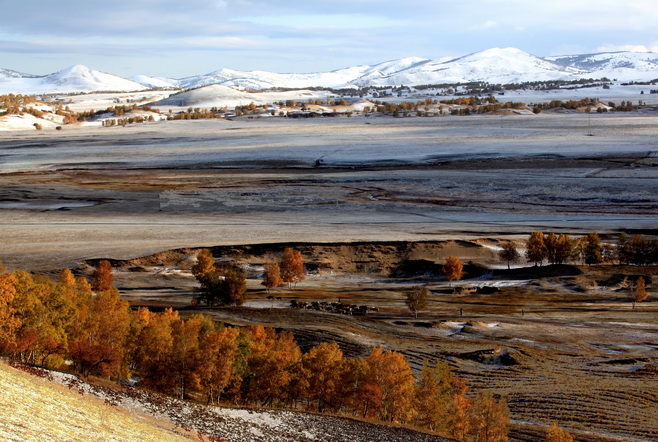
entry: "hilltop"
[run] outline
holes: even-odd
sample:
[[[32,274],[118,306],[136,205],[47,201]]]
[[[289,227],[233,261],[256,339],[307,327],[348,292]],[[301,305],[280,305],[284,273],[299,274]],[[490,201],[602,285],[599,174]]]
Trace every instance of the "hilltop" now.
[[[44,76],[21,73],[10,69],[0,69],[0,94],[11,93],[36,94],[48,93],[110,91],[134,91],[150,89],[191,89],[214,84],[231,87],[257,90],[281,88],[289,89],[320,88],[356,88],[370,86],[412,86],[436,84],[482,82],[497,84],[562,80],[566,81],[594,78],[608,78],[626,82],[651,81],[658,78],[658,53],[612,52],[544,57],[539,57],[514,48],[492,48],[463,56],[428,59],[416,57],[407,57],[375,64],[353,66],[326,72],[298,73],[278,73],[259,70],[247,71],[225,68],[208,73],[178,79],[161,76],[137,75],[130,80],[78,65]]]

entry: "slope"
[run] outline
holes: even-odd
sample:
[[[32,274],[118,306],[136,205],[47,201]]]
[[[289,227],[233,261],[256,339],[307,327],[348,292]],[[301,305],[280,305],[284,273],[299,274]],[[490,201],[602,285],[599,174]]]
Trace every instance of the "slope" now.
[[[548,57],[545,59],[564,65],[584,70],[591,73],[592,78],[599,78],[606,77],[610,79],[617,79],[621,81],[639,81],[643,80],[648,81],[658,78],[658,54],[652,53],[622,52],[606,52],[602,53]]]
[[[103,440],[183,441],[193,439],[190,435],[182,430],[177,430],[170,424],[133,412],[129,413],[119,408],[106,404],[94,397],[82,395],[75,391],[17,370],[0,362],[0,440],[78,441]]]

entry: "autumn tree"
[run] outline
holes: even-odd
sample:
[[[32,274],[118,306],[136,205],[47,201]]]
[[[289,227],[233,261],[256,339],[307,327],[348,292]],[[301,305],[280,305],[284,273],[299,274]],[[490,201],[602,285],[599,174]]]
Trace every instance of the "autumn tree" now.
[[[201,363],[201,353],[199,349],[199,339],[201,327],[201,320],[200,314],[185,320],[180,320],[172,322],[172,333],[173,339],[170,359],[168,363],[171,375],[175,380],[176,389],[175,390],[177,396],[181,399],[185,399],[190,390],[196,390],[200,389],[199,367]]]
[[[125,355],[127,334],[130,329],[131,316],[128,302],[121,299],[117,289],[102,291],[94,298],[90,302],[87,313],[84,318],[84,323],[80,324],[80,335],[69,344],[69,352],[77,370],[84,376],[94,373],[106,376],[125,377],[122,364],[126,361]]]
[[[105,260],[99,261],[95,270],[93,274],[93,287],[94,291],[99,292],[110,290],[113,286],[113,280],[112,267],[109,261]]]
[[[262,285],[266,287],[266,291],[269,292],[272,288],[279,287],[283,285],[283,281],[281,277],[281,272],[280,267],[277,263],[269,262],[264,265],[264,269],[263,280]]]
[[[289,288],[301,281],[305,280],[305,270],[302,258],[301,252],[294,250],[291,248],[286,248],[283,253],[280,264],[281,279],[286,283],[287,283]]]
[[[372,407],[371,412],[376,417],[384,421],[397,422],[407,422],[412,415],[414,395],[415,381],[411,368],[402,354],[394,351],[385,351],[380,347],[376,347],[366,359],[367,365],[367,373],[366,378],[371,388],[370,393],[373,397],[369,399],[373,404],[377,404],[377,407]]]
[[[493,442],[502,442],[508,440],[509,426],[509,410],[504,400],[496,398],[493,393],[486,391],[477,394],[473,401],[472,406],[469,412],[470,418],[469,432],[473,440]]]
[[[643,277],[639,277],[636,282],[633,295],[633,310],[637,302],[641,302],[647,299],[648,295],[646,290],[645,281]]]
[[[500,260],[506,262],[509,270],[511,263],[517,262],[520,257],[520,255],[516,247],[513,242],[509,241],[502,244],[501,249],[498,254]]]
[[[452,436],[459,440],[465,440],[467,436],[471,431],[471,421],[469,411],[471,407],[471,401],[466,396],[468,389],[467,383],[462,377],[455,376],[452,381],[452,400],[450,417],[448,422],[449,432]]]
[[[328,409],[336,410],[339,402],[341,390],[340,386],[343,380],[345,361],[343,357],[343,353],[335,342],[329,343],[322,343],[314,347],[302,357],[303,368],[305,369],[307,385],[306,390],[308,399],[316,404],[317,411],[321,413]]]
[[[559,427],[557,421],[553,421],[547,430],[546,435],[546,442],[573,442],[573,437],[565,430]]]
[[[426,308],[427,304],[429,291],[426,286],[417,286],[408,292],[406,296],[405,303],[409,309],[413,312],[417,319],[417,313],[418,311]]]
[[[566,262],[570,257],[572,253],[572,246],[568,235],[563,234],[557,235],[551,233],[545,237],[546,258],[550,264],[560,264]]]
[[[197,261],[191,269],[192,274],[200,281],[208,274],[215,270],[215,262],[211,252],[207,249],[201,249],[197,255]]]
[[[246,294],[246,278],[242,270],[232,265],[227,265],[212,271],[204,275],[200,280],[201,286],[199,290],[201,294],[201,298],[210,306],[217,305],[241,305],[244,303]]]
[[[433,368],[425,362],[418,381],[415,396],[415,407],[417,414],[415,421],[420,425],[436,432],[448,432],[449,428],[449,422],[452,415],[453,387],[453,376],[448,365],[444,362],[438,362]]]
[[[445,263],[442,268],[442,272],[449,281],[451,286],[452,281],[461,279],[463,270],[463,265],[459,258],[452,256],[448,256]]]
[[[0,262],[0,353],[6,353],[13,346],[17,331],[21,324],[20,320],[16,314],[16,309],[13,304],[16,293],[16,279],[14,275],[10,273],[4,273],[4,268]]]
[[[209,403],[219,402],[219,399],[229,384],[233,371],[233,366],[236,358],[238,329],[230,327],[225,327],[218,331],[212,330],[204,335],[199,345],[201,360],[199,371],[202,390],[207,396]]]
[[[618,239],[616,252],[616,256],[620,264],[624,264],[647,265],[658,262],[658,239],[651,240],[644,238],[640,235],[634,235],[629,238],[621,233]]]
[[[70,269],[66,268],[67,269],[62,270],[59,275],[59,282],[67,286],[75,287],[76,283],[75,277],[74,276]]]
[[[143,314],[147,323],[141,332],[139,340],[142,344],[137,348],[135,357],[142,385],[148,388],[163,392],[169,392],[172,388],[173,381],[170,365],[173,348],[173,323],[180,320],[178,312],[167,307],[163,313],[151,316]]]
[[[526,255],[527,261],[532,263],[536,266],[541,265],[546,258],[547,254],[544,236],[542,232],[532,232],[527,242]]]
[[[250,328],[247,333],[247,340],[249,348],[249,354],[246,360],[247,368],[245,377],[242,382],[243,398],[249,403],[257,403],[261,406],[269,406],[286,402],[291,391],[290,387],[294,379],[295,371],[301,362],[301,352],[290,332],[283,332],[277,333],[272,329],[258,325]]]
[[[584,262],[587,264],[597,264],[601,263],[602,259],[602,250],[600,238],[596,232],[592,232],[587,235],[584,240],[583,254]]]

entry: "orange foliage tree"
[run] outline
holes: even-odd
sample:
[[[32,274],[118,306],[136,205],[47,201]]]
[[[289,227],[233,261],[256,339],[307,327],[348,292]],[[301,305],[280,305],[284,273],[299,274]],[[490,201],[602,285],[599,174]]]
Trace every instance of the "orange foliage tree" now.
[[[201,386],[208,399],[209,403],[218,402],[221,395],[226,389],[233,374],[237,348],[238,329],[227,327],[219,331],[212,330],[205,334],[200,343],[201,360],[201,364],[199,368],[199,373],[201,381]]]
[[[0,352],[5,353],[13,347],[16,337],[16,332],[21,325],[21,321],[16,315],[16,311],[13,305],[16,293],[16,280],[13,274],[3,273],[4,269],[0,263]]]
[[[104,291],[109,290],[113,287],[113,280],[112,267],[109,261],[105,260],[99,261],[95,270],[93,274],[93,288],[96,292],[100,292]]]
[[[208,274],[215,270],[215,262],[211,252],[207,249],[201,249],[197,255],[197,261],[191,270],[194,276],[200,281]]]
[[[303,367],[306,371],[307,375],[307,396],[309,400],[315,402],[317,406],[317,411],[321,413],[327,409],[336,410],[340,402],[341,392],[340,385],[343,381],[345,361],[343,357],[343,353],[335,342],[329,343],[322,343],[313,348],[303,356]]]
[[[277,263],[269,262],[264,265],[263,284],[266,288],[266,290],[269,294],[270,289],[283,285],[283,281],[281,277],[281,271],[280,267]]]
[[[74,276],[70,269],[66,268],[66,269],[62,270],[59,275],[59,282],[67,286],[72,286],[73,288],[76,284],[76,281]]]
[[[434,367],[430,367],[425,363],[421,372],[417,385],[415,397],[415,409],[418,411],[414,422],[433,431],[448,433],[449,429],[448,424],[452,415],[453,389],[453,376],[447,364],[445,363],[437,363]]]
[[[385,421],[398,422],[404,423],[408,421],[412,415],[415,381],[410,367],[402,354],[394,351],[383,351],[381,347],[376,347],[366,359],[367,367],[367,376],[368,382],[371,386],[366,392],[374,397],[370,400],[379,406],[372,409],[372,413],[378,418]]]
[[[291,333],[287,332],[276,333],[273,329],[267,328],[258,325],[249,328],[247,335],[250,353],[246,360],[247,368],[247,374],[242,383],[243,398],[249,403],[257,403],[262,406],[285,402],[288,398],[294,379],[295,371],[301,362],[301,352]]]
[[[481,392],[473,399],[472,406],[468,413],[470,422],[469,428],[469,432],[473,440],[496,442],[503,442],[508,440],[509,424],[509,410],[504,401],[496,398],[490,391]]]
[[[283,282],[287,283],[289,288],[301,281],[305,280],[305,271],[303,262],[301,252],[294,250],[291,248],[286,248],[283,253],[280,264],[281,277]]]
[[[550,426],[547,430],[546,435],[546,442],[573,442],[573,437],[565,430],[559,427],[557,422],[553,421]]]
[[[645,281],[643,277],[639,277],[636,282],[633,297],[633,308],[635,308],[635,303],[645,301],[648,297],[648,293],[646,289]]]
[[[541,265],[546,258],[547,252],[544,238],[544,234],[541,232],[532,232],[527,242],[526,255],[527,261],[532,263],[536,266]]]
[[[445,263],[442,268],[442,270],[445,276],[449,281],[451,286],[452,281],[461,279],[463,270],[463,266],[459,258],[452,256],[448,256]]]

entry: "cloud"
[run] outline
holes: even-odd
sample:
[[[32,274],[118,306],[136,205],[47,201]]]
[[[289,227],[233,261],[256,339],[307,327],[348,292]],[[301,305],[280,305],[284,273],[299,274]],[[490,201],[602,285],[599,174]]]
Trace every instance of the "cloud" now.
[[[183,41],[183,44],[192,48],[217,49],[229,49],[252,48],[261,48],[267,45],[262,42],[234,36],[229,36],[225,37],[210,37],[198,39],[187,39]]]
[[[470,27],[469,30],[475,31],[478,30],[485,30],[499,27],[499,24],[495,21],[491,20],[488,20],[483,23],[482,24]]]
[[[0,14],[0,59],[7,68],[30,70],[20,62],[29,58],[30,65],[35,66],[39,57],[47,58],[56,53],[69,64],[88,64],[111,57],[128,59],[153,71],[155,57],[162,57],[162,74],[185,68],[190,75],[209,67],[250,68],[297,72],[339,68],[415,55],[427,58],[437,58],[449,55],[457,56],[493,47],[514,46],[539,56],[565,52],[564,48],[579,47],[584,52],[595,52],[597,48],[614,49],[656,50],[658,13],[654,0],[554,0],[547,2],[524,0],[475,0],[456,2],[452,0],[300,0],[113,0],[109,2],[66,0],[66,5],[51,0],[6,1]]]
[[[624,51],[645,53],[646,52],[658,52],[658,43],[649,46],[643,45],[628,44],[616,45],[607,45],[599,46],[597,49],[598,52],[617,52]]]

